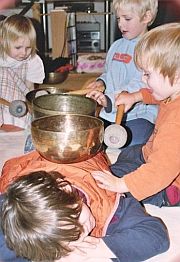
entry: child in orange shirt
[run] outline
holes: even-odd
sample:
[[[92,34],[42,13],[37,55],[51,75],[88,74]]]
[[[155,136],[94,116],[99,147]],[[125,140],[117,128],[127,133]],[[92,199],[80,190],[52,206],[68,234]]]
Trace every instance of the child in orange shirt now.
[[[179,58],[180,52],[180,23],[170,23],[158,27],[145,34],[138,43],[135,49],[135,60],[136,64],[144,73],[143,77],[149,88],[133,93],[119,94],[116,98],[116,106],[124,103],[126,112],[134,104],[142,100],[145,104],[152,103],[150,104],[159,103],[159,111],[154,131],[146,144],[133,146],[122,151],[119,156],[116,163],[111,166],[111,170],[114,176],[108,172],[93,172],[94,177],[97,181],[99,186],[102,188],[121,193],[130,192],[137,200],[153,204],[160,206],[165,205],[180,205],[180,110],[180,62]]]

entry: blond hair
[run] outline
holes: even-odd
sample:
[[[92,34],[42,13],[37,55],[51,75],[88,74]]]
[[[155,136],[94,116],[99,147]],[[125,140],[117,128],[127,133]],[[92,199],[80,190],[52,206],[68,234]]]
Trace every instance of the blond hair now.
[[[141,69],[148,68],[152,68],[159,71],[163,76],[169,78],[171,85],[175,79],[176,73],[180,73],[180,23],[168,23],[170,24],[165,24],[157,27],[151,30],[144,35],[139,41],[135,49],[134,59],[137,66]]]
[[[143,20],[144,16],[145,16],[147,11],[150,11],[152,16],[152,19],[148,24],[149,27],[154,21],[156,17],[158,9],[158,0],[113,0],[113,6],[116,12],[118,12],[119,9],[127,9],[134,13],[138,13],[137,14],[140,18],[140,20]]]
[[[34,27],[30,19],[27,17],[19,15],[13,15],[8,17],[0,23],[0,44],[1,42],[0,49],[0,55],[4,58],[9,54],[10,46],[12,43],[22,37],[26,37],[29,38],[31,50],[31,55],[33,56],[36,52],[36,32]]]
[[[9,248],[15,251],[17,256],[21,256],[34,261],[53,261],[65,256],[72,251],[69,246],[69,242],[78,240],[83,231],[83,227],[79,222],[79,218],[82,208],[82,200],[78,193],[73,189],[68,181],[60,179],[63,177],[58,173],[54,172],[37,171],[18,178],[9,186],[4,196],[4,201],[2,205],[1,223],[3,232],[5,236],[6,242]],[[69,189],[67,190],[67,185]]]

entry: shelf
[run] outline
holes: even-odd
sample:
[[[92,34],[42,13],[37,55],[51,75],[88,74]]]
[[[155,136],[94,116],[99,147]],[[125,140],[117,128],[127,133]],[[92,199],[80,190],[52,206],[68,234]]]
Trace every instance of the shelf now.
[[[92,1],[84,0],[78,0],[80,1],[74,0],[69,1],[65,0],[45,0],[45,3],[52,3],[56,2],[63,3],[67,4],[72,2],[73,3],[78,2],[82,3],[83,2],[106,2],[104,1],[108,2],[112,2],[112,0],[90,0]]]
[[[76,12],[76,15],[86,15],[84,14],[89,15],[110,15],[113,13],[109,12]]]
[[[49,13],[47,12],[48,8],[48,5],[51,5],[57,3],[62,4],[64,7],[67,3],[67,5],[71,3],[79,3],[79,4],[84,2],[89,3],[94,3],[99,2],[104,3],[103,11],[101,12],[94,12],[96,11],[90,12],[77,12],[75,13],[79,16],[82,15],[93,16],[97,15],[100,16],[104,16],[104,28],[103,26],[104,34],[104,47],[103,49],[107,52],[110,46],[110,38],[111,32],[110,27],[111,25],[110,18],[112,14],[111,11],[111,4],[112,0],[89,0],[91,1],[85,0],[79,0],[81,1],[75,0],[68,1],[66,0],[39,0],[39,4],[41,7],[41,14],[40,14],[46,39],[46,46],[45,48],[47,53],[49,50],[49,40],[48,23],[48,19]],[[30,0],[22,0],[24,4]]]

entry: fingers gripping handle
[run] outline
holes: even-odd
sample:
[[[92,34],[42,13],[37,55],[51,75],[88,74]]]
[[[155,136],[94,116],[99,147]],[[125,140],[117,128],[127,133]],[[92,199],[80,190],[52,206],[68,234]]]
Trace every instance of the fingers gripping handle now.
[[[120,125],[123,117],[125,107],[124,104],[122,104],[118,106],[117,110],[115,123],[119,125]]]

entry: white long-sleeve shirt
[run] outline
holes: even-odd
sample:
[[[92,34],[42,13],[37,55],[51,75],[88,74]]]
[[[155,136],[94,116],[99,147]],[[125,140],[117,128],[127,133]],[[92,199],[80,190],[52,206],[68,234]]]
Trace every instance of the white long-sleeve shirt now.
[[[18,61],[8,56],[7,55],[6,59],[0,58],[0,97],[10,102],[16,100],[20,100],[25,101],[25,96],[30,90],[27,82],[38,83],[42,83],[45,76],[43,63],[41,59],[38,55],[32,57],[31,56],[27,59],[22,61]],[[29,124],[30,118],[28,113],[26,116],[20,118],[14,117],[9,113],[9,107],[2,105],[0,105],[0,126],[4,124],[13,125],[23,128],[27,128]]]

